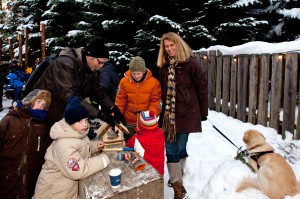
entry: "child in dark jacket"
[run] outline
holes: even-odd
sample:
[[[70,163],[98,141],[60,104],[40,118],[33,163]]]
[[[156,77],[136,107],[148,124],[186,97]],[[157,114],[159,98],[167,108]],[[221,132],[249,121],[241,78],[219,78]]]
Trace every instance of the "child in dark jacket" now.
[[[164,175],[164,161],[165,157],[164,150],[165,145],[164,142],[165,140],[163,131],[158,127],[157,119],[153,111],[144,111],[140,113],[138,119],[138,125],[135,130],[136,134],[130,138],[127,142],[127,147],[134,147],[135,151],[157,170],[161,175]]]
[[[45,90],[35,89],[26,96],[23,100],[16,103],[16,107],[8,112],[0,122],[0,196],[9,199],[14,199],[18,198],[23,199],[31,199],[33,195],[37,179],[42,166],[44,162],[44,157],[47,148],[51,143],[52,141],[49,135],[50,130],[45,121],[48,114],[48,109],[51,103],[51,93]]]

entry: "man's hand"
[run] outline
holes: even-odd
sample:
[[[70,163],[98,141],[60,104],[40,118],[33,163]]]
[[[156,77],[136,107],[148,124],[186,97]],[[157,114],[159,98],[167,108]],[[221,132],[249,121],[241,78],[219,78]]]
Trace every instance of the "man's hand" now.
[[[101,113],[100,109],[97,115],[97,119],[98,118],[107,123],[114,129],[115,125],[115,120],[113,116],[109,114],[106,114],[102,112]]]
[[[120,122],[124,125],[126,125],[125,119],[123,115],[120,111],[118,107],[115,105],[111,110],[114,114],[114,118],[116,122],[120,123]]]

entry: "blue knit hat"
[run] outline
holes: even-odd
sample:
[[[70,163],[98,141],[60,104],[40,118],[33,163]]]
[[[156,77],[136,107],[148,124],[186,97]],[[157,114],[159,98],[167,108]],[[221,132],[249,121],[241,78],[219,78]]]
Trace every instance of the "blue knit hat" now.
[[[67,105],[64,112],[64,117],[66,122],[71,125],[75,123],[80,121],[85,118],[89,118],[89,114],[87,110],[80,102],[79,98],[75,96],[70,96],[67,101]]]

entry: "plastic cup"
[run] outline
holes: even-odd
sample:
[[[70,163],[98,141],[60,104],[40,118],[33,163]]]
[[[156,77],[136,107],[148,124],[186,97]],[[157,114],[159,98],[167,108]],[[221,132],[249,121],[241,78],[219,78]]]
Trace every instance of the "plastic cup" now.
[[[112,188],[118,188],[120,186],[121,180],[121,176],[122,172],[121,169],[117,168],[113,168],[115,169],[111,169],[109,172],[109,175]]]

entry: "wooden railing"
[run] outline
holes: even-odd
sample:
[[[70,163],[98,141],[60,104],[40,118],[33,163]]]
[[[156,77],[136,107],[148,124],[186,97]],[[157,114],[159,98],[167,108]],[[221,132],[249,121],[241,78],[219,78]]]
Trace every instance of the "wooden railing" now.
[[[207,76],[209,93],[209,109],[221,112],[227,115],[245,122],[249,122],[253,124],[259,124],[274,128],[285,139],[285,131],[291,132],[296,140],[300,139],[300,119],[298,109],[299,83],[299,52],[288,52],[280,54],[256,54],[248,55],[242,54],[234,56],[230,55],[223,55],[218,51],[205,51],[203,52],[195,52],[195,56],[202,66]]]

